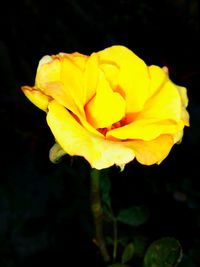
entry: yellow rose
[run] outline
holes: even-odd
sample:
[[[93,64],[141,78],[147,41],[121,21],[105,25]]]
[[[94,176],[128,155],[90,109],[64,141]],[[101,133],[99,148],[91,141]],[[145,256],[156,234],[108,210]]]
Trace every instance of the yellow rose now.
[[[34,87],[25,86],[21,87],[25,94],[34,104],[47,113],[47,122],[57,142],[65,153],[84,157],[90,163],[93,168],[100,169],[106,168],[115,164],[121,167],[135,158],[144,165],[159,164],[168,154],[174,144],[180,142],[183,134],[184,126],[189,126],[189,116],[186,110],[188,102],[186,88],[175,85],[169,78],[166,68],[161,68],[157,66],[148,66],[130,50],[123,46],[113,46],[87,56],[76,52],[71,54],[61,53],[57,55],[43,57],[39,63]]]

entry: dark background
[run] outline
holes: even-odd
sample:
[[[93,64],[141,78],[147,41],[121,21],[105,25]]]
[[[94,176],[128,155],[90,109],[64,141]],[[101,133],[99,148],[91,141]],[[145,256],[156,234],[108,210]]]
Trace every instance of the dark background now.
[[[168,66],[171,78],[175,83],[187,87],[189,99],[189,110],[191,118],[191,127],[186,129],[182,144],[174,146],[168,158],[159,166],[144,167],[135,161],[129,164],[122,174],[116,167],[111,168],[112,196],[114,208],[117,209],[135,204],[148,206],[150,217],[144,226],[135,230],[135,234],[145,237],[148,242],[166,236],[173,236],[179,240],[183,248],[184,258],[180,265],[189,267],[200,266],[200,201],[199,171],[200,131],[199,64],[199,4],[197,0],[167,0],[159,1],[103,0],[99,1],[85,0],[71,0],[45,1],[22,0],[20,1],[6,1],[1,6],[0,29],[0,107],[1,146],[0,205],[0,266],[5,267],[41,266],[45,264],[68,266],[78,266],[79,260],[88,266],[103,266],[95,246],[92,242],[93,228],[89,205],[89,166],[83,159],[66,157],[59,165],[51,164],[48,156],[49,150],[54,143],[54,139],[46,124],[45,115],[27,100],[19,88],[23,85],[33,85],[38,62],[43,55],[78,51],[84,54],[89,54],[115,44],[125,45],[132,50],[149,65]]]

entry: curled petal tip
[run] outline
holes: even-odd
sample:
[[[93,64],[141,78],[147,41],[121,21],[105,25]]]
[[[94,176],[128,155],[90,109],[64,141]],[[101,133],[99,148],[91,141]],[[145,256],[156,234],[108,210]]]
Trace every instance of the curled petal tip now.
[[[167,66],[163,66],[162,68],[166,75],[169,75],[169,70]]]
[[[47,64],[53,61],[52,57],[48,55],[44,55],[46,56],[43,56],[41,60],[39,62],[39,66],[41,66],[45,64]]]
[[[21,88],[26,97],[34,104],[39,108],[44,111],[46,112],[48,108],[49,102],[51,101],[51,97],[47,96],[37,89],[33,87],[26,86],[22,86]]]

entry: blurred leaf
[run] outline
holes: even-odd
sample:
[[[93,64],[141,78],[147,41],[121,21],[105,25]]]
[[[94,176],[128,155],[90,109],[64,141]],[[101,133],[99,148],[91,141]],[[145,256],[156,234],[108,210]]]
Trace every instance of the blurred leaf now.
[[[108,245],[113,245],[113,240],[110,236],[106,236],[105,238],[107,246]]]
[[[145,237],[141,236],[137,236],[135,237],[134,238],[134,249],[135,249],[134,253],[139,256],[143,256],[145,252],[147,239]]]
[[[135,248],[134,247],[133,243],[129,243],[125,248],[122,254],[122,264],[123,264],[129,261],[133,256]]]
[[[123,236],[118,239],[118,243],[120,243],[124,248],[130,241],[130,237],[128,236]]]
[[[142,206],[133,206],[133,207],[126,209],[120,211],[117,217],[117,220],[125,224],[127,224],[133,226],[138,226],[144,223],[145,223],[149,216],[149,213],[146,207]]]
[[[129,267],[131,266],[119,263],[115,263],[115,264],[108,265],[107,267]]]
[[[147,250],[147,251],[144,258],[144,267],[175,267],[181,261],[182,255],[182,250],[180,244],[177,239],[171,238],[162,238],[164,239],[157,240],[152,243]]]
[[[112,212],[112,209],[106,205],[102,205],[104,217],[105,218],[109,221],[112,222],[116,219],[115,218]]]

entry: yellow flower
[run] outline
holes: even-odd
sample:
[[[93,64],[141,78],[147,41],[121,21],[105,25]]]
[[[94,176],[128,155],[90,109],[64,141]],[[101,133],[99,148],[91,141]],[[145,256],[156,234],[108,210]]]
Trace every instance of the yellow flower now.
[[[76,52],[71,54],[61,53],[57,55],[43,57],[39,63],[34,87],[25,86],[21,87],[25,94],[34,104],[47,113],[47,122],[57,142],[65,153],[84,157],[90,163],[93,168],[100,169],[106,168],[115,164],[121,167],[135,158],[144,165],[159,164],[168,154],[174,144],[180,142],[183,135],[184,126],[189,126],[189,116],[186,110],[188,102],[186,88],[175,85],[169,78],[166,67],[148,66],[130,50],[123,46],[113,46],[87,56]],[[59,146],[56,145],[56,152]],[[60,155],[64,153],[59,151]]]

